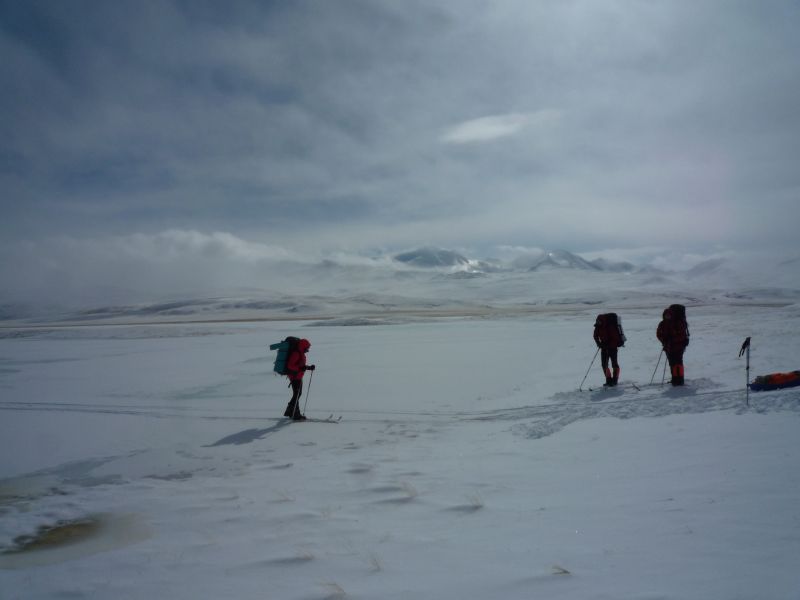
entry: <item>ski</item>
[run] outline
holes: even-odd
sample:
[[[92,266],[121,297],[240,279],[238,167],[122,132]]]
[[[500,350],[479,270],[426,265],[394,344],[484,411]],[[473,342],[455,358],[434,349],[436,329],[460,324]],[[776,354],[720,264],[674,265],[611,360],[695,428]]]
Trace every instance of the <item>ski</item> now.
[[[641,391],[641,388],[637,384],[633,383],[626,383],[626,384],[615,386],[604,386],[596,388],[589,387],[586,391],[593,392],[608,391],[612,391],[616,390],[622,392],[629,389],[632,389],[636,391]]]
[[[603,385],[602,387],[594,388],[590,387],[586,389],[591,392],[606,391],[623,391],[625,386],[607,386]]]
[[[325,418],[307,418],[302,420],[294,421],[292,422],[305,422],[326,423],[338,423],[342,420],[342,416],[334,417],[334,413]]]

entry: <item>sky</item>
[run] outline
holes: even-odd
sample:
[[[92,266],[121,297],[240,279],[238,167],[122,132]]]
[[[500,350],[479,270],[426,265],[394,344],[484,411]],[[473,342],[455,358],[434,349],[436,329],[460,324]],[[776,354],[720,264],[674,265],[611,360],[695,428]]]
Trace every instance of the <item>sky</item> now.
[[[422,245],[472,249],[488,254],[500,246],[560,248],[583,252],[650,247],[689,253],[770,248],[797,254],[796,228],[800,220],[800,38],[800,5],[793,1],[710,0],[702,2],[470,0],[353,0],[219,3],[205,0],[0,2],[0,197],[3,275],[16,270],[21,254],[33,269],[81,243],[87,248],[74,268],[145,241],[157,249],[162,242],[202,238],[212,245],[220,239],[279,255],[407,249]]]

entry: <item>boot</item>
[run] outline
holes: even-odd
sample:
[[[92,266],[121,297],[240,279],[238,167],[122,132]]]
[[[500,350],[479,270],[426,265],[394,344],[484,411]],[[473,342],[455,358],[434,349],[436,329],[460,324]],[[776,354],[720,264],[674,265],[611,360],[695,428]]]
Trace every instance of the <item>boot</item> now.
[[[307,420],[306,416],[301,414],[298,411],[292,418],[292,420],[297,421],[302,421]]]
[[[613,372],[612,382],[611,385],[613,386],[617,386],[620,372],[620,368],[615,368]]]
[[[604,387],[611,387],[613,384],[613,380],[611,372],[607,367],[604,367],[603,369],[606,380]]]

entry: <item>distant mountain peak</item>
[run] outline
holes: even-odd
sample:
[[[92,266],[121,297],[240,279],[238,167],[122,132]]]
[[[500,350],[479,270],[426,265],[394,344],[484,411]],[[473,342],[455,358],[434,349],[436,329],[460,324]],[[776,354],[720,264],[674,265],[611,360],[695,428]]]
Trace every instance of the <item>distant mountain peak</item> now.
[[[450,267],[468,265],[470,262],[466,257],[454,251],[432,247],[423,247],[394,255],[394,260],[413,266],[429,268],[440,267]]]
[[[602,270],[598,266],[586,260],[581,257],[566,250],[557,249],[544,252],[537,262],[531,265],[528,270],[531,271],[554,268],[559,269],[575,269],[593,271],[597,271]]]

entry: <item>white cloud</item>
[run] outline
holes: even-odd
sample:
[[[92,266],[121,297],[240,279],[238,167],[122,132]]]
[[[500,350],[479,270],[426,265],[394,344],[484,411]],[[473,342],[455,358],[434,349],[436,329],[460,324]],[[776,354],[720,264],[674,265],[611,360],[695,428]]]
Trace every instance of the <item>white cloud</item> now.
[[[109,252],[122,256],[138,257],[156,261],[203,258],[245,263],[255,263],[263,261],[298,259],[298,255],[293,255],[283,247],[247,241],[227,232],[213,232],[208,234],[191,230],[180,230],[174,229],[154,234],[135,234],[103,242]]]
[[[451,128],[445,132],[441,139],[444,143],[460,144],[490,141],[519,134],[527,129],[535,127],[544,128],[556,123],[561,118],[561,112],[556,110],[543,110],[533,113],[513,113],[487,116],[463,122]]]
[[[79,239],[63,236],[20,244],[6,244],[4,252],[16,257],[13,267],[9,261],[0,264],[0,277],[6,289],[0,301],[24,301],[37,300],[58,303],[128,303],[170,295],[252,287],[270,286],[277,280],[275,274],[284,272],[286,264],[309,264],[318,259],[314,256],[291,252],[281,246],[246,240],[226,232],[205,233],[192,230],[174,229],[156,233],[138,233],[119,237],[87,238]]]

